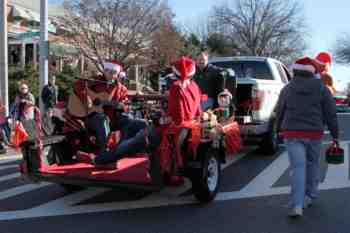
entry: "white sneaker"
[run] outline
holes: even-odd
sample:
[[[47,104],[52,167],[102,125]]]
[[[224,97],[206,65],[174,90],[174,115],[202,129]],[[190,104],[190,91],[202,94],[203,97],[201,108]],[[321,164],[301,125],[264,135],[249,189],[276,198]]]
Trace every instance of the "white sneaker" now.
[[[294,218],[303,216],[303,209],[299,207],[294,207],[296,208],[293,208],[289,211],[288,216]]]
[[[311,198],[307,196],[305,196],[304,203],[304,208],[308,208],[312,206],[313,202],[312,198]]]

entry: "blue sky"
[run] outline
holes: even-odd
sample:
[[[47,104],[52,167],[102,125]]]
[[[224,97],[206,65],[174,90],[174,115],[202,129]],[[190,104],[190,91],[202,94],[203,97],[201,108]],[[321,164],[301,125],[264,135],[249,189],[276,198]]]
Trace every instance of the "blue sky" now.
[[[299,0],[304,6],[304,13],[309,31],[308,35],[306,35],[309,43],[309,49],[306,54],[312,56],[313,56],[319,51],[331,51],[335,43],[336,37],[345,33],[350,33],[350,0]],[[206,15],[214,4],[218,4],[224,2],[233,2],[233,0],[168,0],[170,5],[175,12],[177,21],[182,23],[195,22],[198,18]],[[347,67],[334,64],[331,71],[335,80],[336,89],[343,89],[350,80],[350,66]],[[50,3],[57,3],[62,2],[62,0],[49,0]]]

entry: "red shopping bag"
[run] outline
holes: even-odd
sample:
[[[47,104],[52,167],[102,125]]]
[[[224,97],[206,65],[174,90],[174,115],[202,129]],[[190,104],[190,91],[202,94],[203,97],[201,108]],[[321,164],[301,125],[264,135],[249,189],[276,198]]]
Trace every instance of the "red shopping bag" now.
[[[29,136],[25,129],[24,128],[21,122],[19,122],[19,121],[15,123],[15,127],[12,135],[11,136],[11,143],[15,148],[19,148],[22,143],[27,140]]]
[[[340,147],[338,143],[335,142],[334,141],[326,151],[326,159],[327,163],[332,164],[343,164],[344,162],[344,150],[341,148]]]

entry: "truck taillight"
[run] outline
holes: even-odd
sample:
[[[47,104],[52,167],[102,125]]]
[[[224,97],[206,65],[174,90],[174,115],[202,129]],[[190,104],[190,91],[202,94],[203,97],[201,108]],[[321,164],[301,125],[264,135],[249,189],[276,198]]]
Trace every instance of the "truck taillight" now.
[[[337,105],[344,104],[346,104],[346,100],[345,99],[337,98],[336,97],[335,101]]]
[[[252,90],[252,109],[253,111],[257,111],[261,109],[263,101],[265,95],[264,91],[257,89],[257,87],[253,87]]]

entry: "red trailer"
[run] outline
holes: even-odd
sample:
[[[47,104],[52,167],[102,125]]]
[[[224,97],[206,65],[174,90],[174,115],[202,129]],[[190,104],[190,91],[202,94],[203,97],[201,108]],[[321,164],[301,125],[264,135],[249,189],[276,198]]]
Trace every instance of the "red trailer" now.
[[[228,156],[233,155],[241,148],[238,124],[231,118],[224,120],[220,120],[214,127],[210,122],[194,121],[182,126],[167,124],[158,112],[164,107],[163,96],[141,96],[131,96],[130,112],[146,119],[156,126],[161,135],[161,142],[156,151],[124,157],[117,162],[116,170],[105,170],[98,168],[91,164],[79,162],[75,158],[76,153],[83,147],[90,143],[83,126],[79,129],[60,135],[42,137],[40,130],[40,124],[37,124],[37,130],[32,139],[22,143],[21,148],[23,156],[23,160],[20,166],[22,175],[35,182],[44,181],[57,183],[68,189],[78,186],[91,186],[114,187],[148,191],[155,191],[161,189],[168,184],[169,177],[185,177],[191,179],[193,192],[197,199],[202,202],[209,202],[214,199],[219,187],[221,176],[221,164],[226,162]]]

